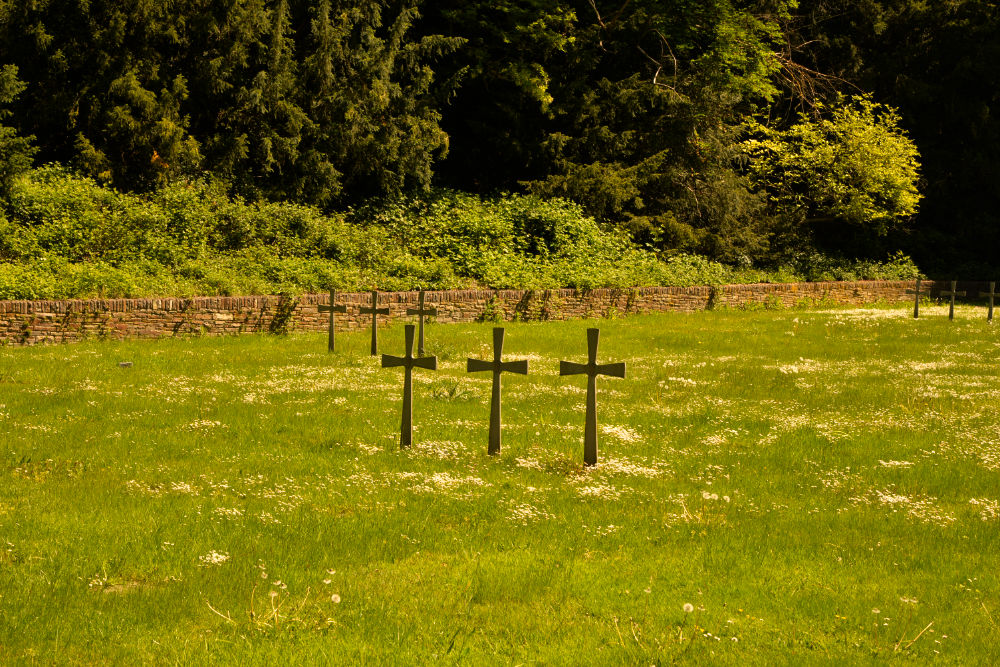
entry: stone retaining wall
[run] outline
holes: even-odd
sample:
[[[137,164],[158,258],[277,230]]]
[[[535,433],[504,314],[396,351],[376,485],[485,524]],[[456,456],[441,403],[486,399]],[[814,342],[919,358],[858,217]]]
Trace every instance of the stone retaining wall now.
[[[317,305],[330,302],[327,293],[293,298],[273,296],[41,301],[0,301],[0,344],[27,344],[76,341],[88,338],[158,337],[296,331],[326,331],[329,315],[318,313]],[[425,294],[425,304],[438,309],[437,322],[466,322],[484,319],[556,320],[612,316],[661,311],[695,311],[710,308],[738,308],[760,306],[786,307],[807,303],[858,305],[880,301],[894,302],[913,298],[905,292],[913,288],[914,281],[834,282],[580,290],[464,290],[430,291]],[[370,316],[361,316],[358,308],[370,305],[370,293],[337,293],[337,303],[348,305],[348,313],[336,315],[338,331],[370,326]],[[391,320],[404,318],[406,308],[416,306],[418,292],[380,293],[379,307],[389,306]],[[926,282],[922,285],[934,295],[950,285]],[[977,283],[959,283],[972,294],[982,287]]]

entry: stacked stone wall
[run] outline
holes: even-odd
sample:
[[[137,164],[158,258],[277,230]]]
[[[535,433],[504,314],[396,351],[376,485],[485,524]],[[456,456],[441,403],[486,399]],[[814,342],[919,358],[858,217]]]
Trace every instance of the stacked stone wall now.
[[[0,301],[0,344],[33,344],[47,342],[71,342],[91,338],[147,338],[297,331],[326,331],[329,315],[318,312],[318,305],[329,303],[329,294],[313,294],[296,297],[265,296],[86,300]],[[893,302],[912,299],[913,281],[832,282],[578,290],[454,290],[425,292],[425,305],[437,308],[437,322],[467,322],[481,320],[560,320],[675,311],[688,312],[718,308],[787,307],[808,304],[863,305],[880,301]],[[347,313],[336,315],[338,332],[370,326],[370,316],[360,315],[360,307],[370,305],[370,293],[337,293],[337,303],[347,305]],[[390,321],[406,317],[405,310],[416,306],[418,292],[388,292],[379,294],[379,305],[390,307]],[[926,282],[922,286],[934,295],[950,285]],[[977,283],[959,283],[972,295],[982,287]]]

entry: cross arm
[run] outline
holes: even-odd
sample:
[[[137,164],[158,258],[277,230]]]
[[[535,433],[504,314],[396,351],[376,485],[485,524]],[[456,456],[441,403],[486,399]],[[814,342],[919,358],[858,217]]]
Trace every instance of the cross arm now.
[[[950,291],[941,291],[939,295],[943,296],[953,297],[958,296],[966,296],[966,291],[961,291],[957,290],[957,281],[952,280],[950,284]]]
[[[324,305],[320,304],[322,305],[318,305],[318,312],[323,313],[335,312],[336,313],[347,313],[347,306],[345,305],[329,306],[331,305]]]
[[[491,371],[510,372],[520,374],[528,374],[528,360],[522,360],[496,363],[498,362],[469,358],[467,361],[467,372],[480,372]]]
[[[381,365],[383,368],[398,367],[402,367],[406,366],[407,358],[383,354],[381,360]]]
[[[418,307],[419,308],[406,308],[406,315],[428,315],[437,316],[437,309],[433,307],[423,309]]]
[[[478,372],[491,371],[495,370],[495,362],[469,358],[467,361],[467,372]]]
[[[577,374],[600,375],[604,375],[622,378],[626,377],[626,366],[625,362],[621,362],[608,364],[584,364],[566,361],[560,361],[560,375],[573,375]]]
[[[390,314],[390,310],[388,307],[382,308],[378,308],[362,307],[359,311],[363,314],[375,314],[386,315]]]
[[[589,365],[574,362],[564,361],[560,361],[560,370],[559,374],[562,376],[567,375],[584,374],[588,374],[590,369]]]
[[[413,359],[413,366],[430,370],[437,370],[437,357],[421,357]]]
[[[501,367],[502,371],[526,375],[528,372],[528,360],[516,360],[518,361],[502,362]]]
[[[619,362],[617,363],[605,364],[596,366],[596,372],[599,374],[621,378],[626,378],[626,362]]]

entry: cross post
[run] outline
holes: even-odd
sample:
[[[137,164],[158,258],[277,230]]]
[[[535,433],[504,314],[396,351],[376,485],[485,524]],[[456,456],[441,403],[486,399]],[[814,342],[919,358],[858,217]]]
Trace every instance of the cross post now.
[[[995,292],[995,282],[989,282],[989,293],[978,291],[978,297],[988,296],[989,301],[987,322],[992,323],[994,306]]]
[[[916,280],[915,289],[906,291],[906,294],[914,294],[914,305],[913,316],[915,319],[919,317],[919,310],[920,298],[923,293],[921,289],[921,279],[917,278]]]
[[[377,307],[378,292],[374,290],[371,293],[372,303],[371,307],[362,307],[359,312],[362,314],[372,314],[371,356],[377,356],[378,352],[377,321],[378,315],[389,315],[390,311],[388,307],[382,308]]]
[[[950,296],[949,320],[953,320],[954,318],[955,296],[966,296],[966,291],[956,291],[957,281],[952,280],[951,283],[951,288],[949,292],[940,292],[941,296]]]
[[[346,313],[347,307],[344,305],[335,306],[335,291],[331,290],[329,298],[329,305],[318,305],[318,312],[322,313],[329,312],[328,349],[329,354],[335,352],[335,313]]]
[[[614,377],[625,378],[626,374],[626,366],[624,362],[605,364],[596,364],[599,339],[599,329],[590,327],[587,331],[588,337],[588,363],[583,364],[566,361],[560,361],[560,376],[569,375],[584,374],[588,376],[585,435],[585,465],[593,465],[597,463],[598,442],[597,433],[596,395],[596,380],[598,375],[606,375]]]
[[[488,452],[491,456],[499,454],[501,449],[501,373],[506,371],[524,375],[528,373],[528,361],[524,360],[503,362],[502,354],[505,331],[503,327],[495,327],[493,331],[494,351],[493,362],[470,358],[467,361],[467,372],[476,372],[489,371],[493,372]]]
[[[414,326],[407,324],[405,328],[405,356],[399,357],[383,354],[381,364],[383,368],[404,367],[404,387],[400,447],[407,448],[412,445],[412,371],[414,367],[437,370],[437,357],[413,357]]]
[[[417,315],[419,327],[418,340],[418,355],[424,355],[424,315],[437,316],[437,308],[424,308],[424,300],[425,294],[424,290],[419,290],[418,305],[417,309],[411,308],[406,309],[406,315]]]

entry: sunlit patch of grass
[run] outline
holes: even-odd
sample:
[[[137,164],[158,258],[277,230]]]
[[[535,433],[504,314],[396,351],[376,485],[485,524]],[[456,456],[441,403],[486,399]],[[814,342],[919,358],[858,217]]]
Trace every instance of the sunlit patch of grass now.
[[[465,374],[465,357],[490,358],[491,325],[429,326],[427,352],[441,355],[439,371],[414,373],[414,447],[398,449],[402,378],[370,356],[365,332],[339,335],[337,355],[326,355],[323,335],[102,343],[0,350],[0,660],[7,662],[375,662],[724,663],[912,661],[995,662],[998,656],[1000,419],[996,412],[1000,336],[977,309],[960,308],[953,323],[941,307],[928,307],[916,322],[905,308],[671,314],[601,322],[600,362],[627,361],[627,380],[598,380],[600,462],[582,466],[585,384],[558,376],[559,359],[584,360],[588,322],[509,324],[504,358],[530,360],[530,376],[504,376],[503,452],[487,456],[490,378]],[[394,324],[380,335],[384,352],[400,353],[403,328]]]

